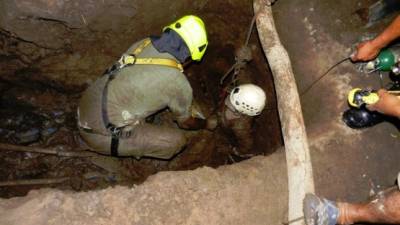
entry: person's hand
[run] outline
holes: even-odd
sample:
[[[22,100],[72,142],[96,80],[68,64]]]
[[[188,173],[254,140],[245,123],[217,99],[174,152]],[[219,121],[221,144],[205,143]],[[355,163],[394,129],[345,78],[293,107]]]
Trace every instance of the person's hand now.
[[[359,44],[358,43],[357,49],[351,56],[351,60],[354,61],[368,61],[374,59],[379,53],[381,49],[380,47],[375,44],[374,43],[372,40],[368,40],[370,41],[365,41]]]
[[[212,115],[207,119],[207,122],[206,129],[213,131],[211,130],[215,130],[218,125],[218,119],[216,115],[214,115],[216,114]]]
[[[370,105],[367,106],[368,109],[373,111],[377,111],[387,115],[398,117],[400,117],[400,100],[397,96],[390,94],[389,94],[386,90],[382,89],[378,91],[379,100],[377,103]]]

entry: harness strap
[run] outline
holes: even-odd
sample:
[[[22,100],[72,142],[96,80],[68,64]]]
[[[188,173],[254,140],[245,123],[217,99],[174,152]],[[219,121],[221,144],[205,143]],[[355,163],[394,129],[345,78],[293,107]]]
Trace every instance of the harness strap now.
[[[114,78],[113,76],[109,75],[109,77],[106,83],[102,93],[102,108],[101,106],[102,112],[102,116],[103,122],[106,128],[110,134],[111,136],[111,147],[110,145],[111,156],[113,156],[117,157],[118,155],[119,138],[118,136],[120,132],[120,128],[118,128],[113,124],[110,121],[108,116],[107,107],[108,87],[109,82]]]
[[[179,63],[176,61],[172,59],[162,58],[137,58],[137,55],[141,53],[151,42],[150,38],[146,38],[136,49],[134,49],[132,53],[123,55],[119,61],[120,65],[120,68],[130,65],[138,64],[139,65],[157,65],[170,67],[178,69],[181,72],[183,72],[183,66]]]
[[[111,150],[111,156],[118,157],[119,155],[118,151],[119,143],[119,137],[112,136],[111,141],[110,152]]]
[[[135,55],[126,55],[128,56],[124,56],[122,60],[124,66],[125,65],[135,65],[133,64],[140,65],[157,65],[170,67],[178,69],[181,72],[183,72],[183,66],[179,63],[174,60],[165,58],[136,58]]]
[[[110,148],[112,156],[118,156],[118,152],[119,140],[122,134],[122,127],[118,127],[110,122],[107,111],[107,106],[108,86],[111,80],[115,78],[116,72],[126,66],[135,65],[135,64],[142,65],[157,65],[170,67],[175,68],[182,72],[183,72],[183,66],[179,63],[174,60],[165,58],[137,58],[136,56],[140,54],[151,42],[150,38],[146,38],[136,49],[133,50],[131,54],[125,54],[121,57],[119,61],[106,71],[108,78],[102,93],[102,116],[104,125],[110,134],[111,138],[111,144]]]
[[[146,38],[137,48],[133,50],[132,54],[135,55],[137,55],[141,53],[144,49],[145,48],[151,43],[151,40],[148,38]]]

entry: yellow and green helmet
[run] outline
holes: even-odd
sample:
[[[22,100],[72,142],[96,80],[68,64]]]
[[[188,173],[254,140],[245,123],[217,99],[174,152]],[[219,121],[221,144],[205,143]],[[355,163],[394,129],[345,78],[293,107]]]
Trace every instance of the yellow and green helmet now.
[[[199,17],[192,15],[186,15],[173,23],[165,27],[163,30],[170,29],[176,31],[184,41],[189,49],[191,56],[192,60],[200,61],[204,54],[208,45],[207,35],[204,23]]]

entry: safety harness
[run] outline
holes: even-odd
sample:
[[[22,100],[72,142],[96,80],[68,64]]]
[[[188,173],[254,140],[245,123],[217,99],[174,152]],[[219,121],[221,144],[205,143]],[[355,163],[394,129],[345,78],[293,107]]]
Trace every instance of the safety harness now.
[[[112,66],[103,74],[109,77],[105,84],[102,94],[102,117],[104,125],[108,132],[111,137],[111,144],[110,148],[112,156],[118,156],[119,138],[127,138],[131,136],[131,132],[122,132],[124,127],[128,125],[121,126],[119,127],[113,124],[109,119],[107,110],[107,106],[108,86],[111,80],[115,78],[118,73],[117,72],[123,68],[128,66],[139,65],[156,65],[170,67],[178,69],[181,72],[183,72],[183,66],[179,63],[172,59],[162,58],[138,58],[137,56],[151,43],[151,39],[145,39],[133,52],[129,54],[125,54]]]

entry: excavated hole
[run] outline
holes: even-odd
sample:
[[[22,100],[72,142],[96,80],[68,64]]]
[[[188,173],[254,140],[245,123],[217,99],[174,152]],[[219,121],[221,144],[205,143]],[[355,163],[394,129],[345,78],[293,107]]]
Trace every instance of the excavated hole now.
[[[48,147],[59,146],[67,146],[72,150],[78,150],[79,144],[75,112],[78,100],[82,91],[87,85],[76,85],[68,74],[72,68],[68,66],[67,71],[58,70],[58,65],[66,62],[57,59],[57,54],[72,58],[94,48],[105,50],[95,56],[104,62],[101,68],[87,66],[86,61],[75,61],[73,66],[77,68],[85,68],[92,73],[100,75],[99,71],[103,70],[111,63],[110,59],[122,53],[127,45],[121,45],[120,39],[109,38],[104,43],[101,38],[107,35],[101,33],[88,35],[89,29],[73,29],[57,22],[42,19],[19,24],[19,26],[43,26],[35,23],[46,23],[49,27],[53,26],[62,31],[53,31],[66,35],[63,47],[55,50],[41,49],[40,45],[27,42],[25,38],[17,36],[5,28],[1,30],[1,53],[0,62],[7,68],[0,73],[1,110],[0,133],[1,142],[18,145]],[[240,82],[245,83],[250,82],[260,85],[267,92],[268,102],[265,111],[254,120],[251,130],[253,146],[250,150],[246,150],[233,134],[227,129],[219,128],[213,133],[206,131],[194,132],[188,146],[171,160],[160,160],[148,158],[137,160],[133,158],[114,158],[101,156],[92,158],[72,158],[33,153],[24,153],[9,151],[2,151],[0,157],[0,181],[69,177],[69,180],[58,184],[44,185],[17,185],[6,187],[0,187],[0,197],[9,197],[25,195],[31,189],[50,187],[61,189],[81,191],[96,189],[118,184],[125,185],[138,184],[144,181],[149,175],[166,170],[188,170],[203,166],[216,167],[241,161],[256,155],[266,155],[271,153],[282,144],[281,134],[272,77],[258,40],[257,33],[254,28],[249,44],[252,50],[253,59],[240,74]],[[250,0],[227,5],[223,1],[207,2],[201,10],[196,11],[206,22],[209,32],[210,44],[204,60],[199,64],[192,64],[185,72],[194,90],[194,98],[202,107],[205,114],[209,115],[218,105],[223,95],[219,80],[235,61],[234,56],[235,50],[244,44],[247,31],[253,14]],[[156,123],[165,123],[171,116],[165,111],[151,119]],[[85,40],[89,36],[94,40],[90,46],[76,42],[76,35]],[[135,35],[141,38],[143,35],[158,34],[159,30],[149,32],[145,29]],[[128,24],[116,28],[115,33],[126,33]],[[89,77],[83,74],[79,79],[91,81],[98,75]],[[32,49],[31,54],[21,51],[21,46]],[[56,63],[42,63],[50,58]]]

